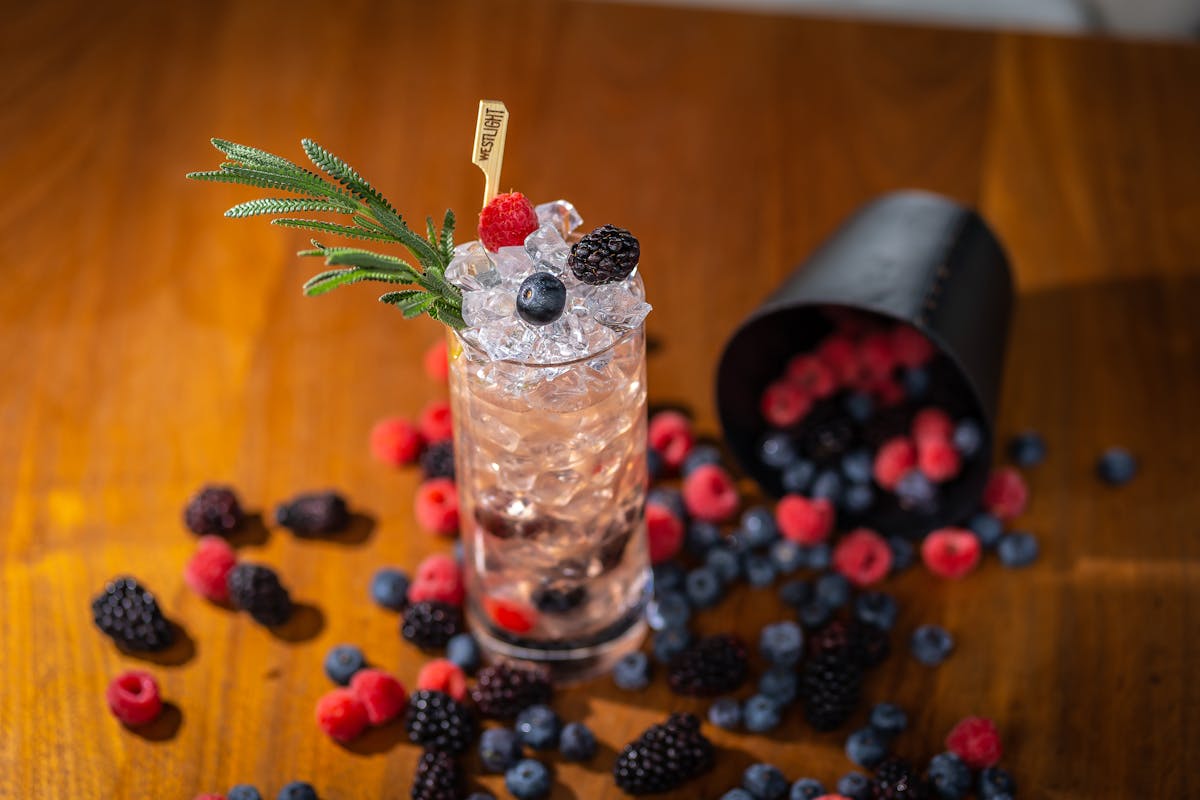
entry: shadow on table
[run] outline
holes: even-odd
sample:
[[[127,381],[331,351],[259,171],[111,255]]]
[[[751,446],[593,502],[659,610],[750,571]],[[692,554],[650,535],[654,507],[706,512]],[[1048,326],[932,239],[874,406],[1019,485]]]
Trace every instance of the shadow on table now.
[[[263,511],[252,511],[245,514],[242,524],[226,538],[234,549],[245,547],[265,545],[269,539],[270,533],[265,521],[265,517]]]
[[[171,646],[162,651],[152,652],[137,652],[120,648],[123,654],[136,659],[161,666],[178,666],[188,663],[196,656],[196,645],[194,640],[183,626],[171,620],[170,624],[173,634],[173,641]]]
[[[308,603],[299,602],[294,604],[292,616],[285,624],[268,628],[275,638],[288,642],[295,643],[311,640],[320,634],[325,626],[325,615],[319,607]]]
[[[346,546],[354,546],[364,544],[372,537],[377,524],[375,517],[361,512],[355,512],[350,515],[350,521],[346,528],[340,532],[319,538],[323,541],[327,541]]]
[[[350,742],[339,744],[344,750],[360,755],[372,755],[386,753],[392,750],[396,745],[409,743],[403,717],[382,726],[369,728],[366,732]]]
[[[163,703],[161,714],[155,721],[147,725],[141,726],[126,726],[127,730],[139,737],[148,741],[157,742],[167,741],[175,738],[182,724],[182,712],[180,708],[169,700]]]

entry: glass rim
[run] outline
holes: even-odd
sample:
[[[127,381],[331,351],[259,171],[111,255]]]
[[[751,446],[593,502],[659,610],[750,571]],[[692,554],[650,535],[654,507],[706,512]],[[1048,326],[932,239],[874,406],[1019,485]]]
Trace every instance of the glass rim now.
[[[609,352],[624,342],[634,334],[644,330],[645,323],[641,322],[638,326],[626,329],[610,344],[601,349],[569,360],[549,362],[524,361],[516,359],[498,359],[486,358],[487,363],[500,363],[529,368],[558,368],[571,366],[590,361]],[[463,336],[463,331],[451,328],[452,333],[463,347],[486,355],[480,346],[471,342]]]

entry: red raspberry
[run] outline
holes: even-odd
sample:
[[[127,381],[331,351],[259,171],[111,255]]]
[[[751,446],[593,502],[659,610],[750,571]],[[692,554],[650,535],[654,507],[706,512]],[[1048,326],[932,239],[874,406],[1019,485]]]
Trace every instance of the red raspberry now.
[[[383,419],[376,423],[370,432],[369,443],[372,455],[381,462],[395,466],[407,465],[416,461],[423,447],[423,440],[416,426],[407,420],[397,417]]]
[[[418,673],[416,686],[417,690],[434,690],[444,692],[459,701],[463,701],[467,693],[466,677],[462,669],[456,663],[444,658],[438,658],[427,662]]]
[[[353,690],[346,688],[337,688],[328,692],[317,701],[315,714],[317,723],[321,730],[338,742],[348,742],[358,737],[368,725],[368,712],[363,702]]]
[[[874,531],[866,528],[858,528],[845,535],[836,545],[833,555],[834,568],[856,586],[865,587],[880,581],[888,575],[892,562],[892,554],[886,540]]]
[[[415,501],[415,511],[417,520],[421,527],[428,531],[447,536],[457,534],[459,525],[459,511],[456,484],[448,478],[433,478],[419,485]]]
[[[726,521],[737,512],[740,501],[737,489],[732,479],[720,465],[707,464],[696,468],[685,479],[682,492],[686,507],[691,516],[704,521],[718,523]]]
[[[401,682],[383,670],[368,668],[356,672],[350,680],[349,688],[357,697],[365,708],[367,719],[371,725],[382,725],[397,717],[406,709],[408,702],[407,692]]]
[[[961,579],[974,570],[980,560],[982,547],[978,538],[966,529],[949,527],[933,531],[926,536],[921,546],[922,559],[928,569],[940,577],[951,579]]]
[[[761,410],[764,418],[773,426],[783,428],[789,427],[797,423],[807,415],[812,405],[811,397],[798,385],[784,381],[776,381],[766,388],[761,399]]]
[[[162,704],[158,685],[153,676],[147,672],[138,670],[129,670],[118,675],[111,681],[106,690],[106,699],[111,712],[124,724],[132,727],[148,724],[156,719],[162,711]]]
[[[958,475],[961,468],[961,459],[957,451],[949,441],[945,439],[926,438],[917,440],[918,467],[923,474],[933,482],[944,482],[953,478]]]
[[[858,372],[859,368],[857,351],[851,339],[843,335],[834,335],[826,338],[817,349],[817,355],[830,369],[841,384],[848,384]]]
[[[885,408],[894,406],[905,400],[905,390],[899,382],[889,377],[882,380],[875,381],[867,386],[867,390],[874,398],[879,406]]]
[[[407,598],[410,603],[426,601],[441,601],[458,607],[462,604],[465,594],[465,588],[460,567],[451,556],[444,554],[435,554],[426,558],[418,567],[407,593]]]
[[[1002,756],[1002,746],[999,733],[994,723],[989,719],[981,717],[967,717],[958,722],[947,736],[945,743],[948,750],[956,754],[969,766],[976,769],[983,769],[997,764]]]
[[[912,441],[904,437],[896,437],[885,442],[880,447],[875,456],[873,471],[876,482],[885,489],[892,490],[903,476],[917,465],[917,456],[916,449]]]
[[[645,516],[647,532],[649,555],[652,564],[656,564],[671,559],[679,553],[684,539],[684,524],[666,507],[657,503],[649,503],[646,507]]]
[[[452,438],[451,410],[449,404],[443,401],[435,401],[426,406],[421,415],[419,423],[421,434],[427,442],[434,442]]]
[[[1025,510],[1028,500],[1028,488],[1020,473],[1010,467],[1004,467],[994,471],[986,484],[983,495],[983,501],[986,508],[1001,519],[1007,521],[1020,515]]]
[[[777,503],[775,514],[778,527],[785,538],[803,545],[813,545],[825,541],[832,531],[835,516],[833,504],[827,499],[810,499],[800,495],[787,495]]]
[[[488,250],[497,251],[502,247],[522,245],[526,237],[538,228],[538,221],[534,207],[524,195],[518,192],[499,194],[488,203],[480,212],[478,231],[480,240]]]
[[[861,370],[876,380],[880,380],[890,376],[897,363],[892,347],[891,338],[885,333],[874,333],[865,337],[859,342],[857,355]]]
[[[195,796],[194,800],[225,800],[225,796],[218,794],[204,793]]]
[[[891,345],[897,361],[902,366],[912,368],[920,367],[932,359],[935,352],[932,342],[922,333],[907,325],[897,325],[891,332]]]
[[[947,413],[939,408],[930,407],[922,410],[916,414],[912,422],[911,431],[913,438],[918,441],[925,439],[939,439],[948,441],[952,438],[954,427],[953,421]]]
[[[529,632],[536,625],[537,615],[535,610],[523,604],[507,599],[491,597],[485,597],[483,603],[485,611],[498,626],[510,632],[520,634]]]
[[[185,566],[184,579],[188,586],[205,598],[218,603],[229,603],[229,593],[226,578],[237,562],[236,553],[226,539],[215,535],[206,535],[199,539],[195,553]]]
[[[441,338],[426,351],[423,358],[423,366],[428,377],[440,383],[446,383],[448,379],[449,368],[448,345],[445,338]]]
[[[833,393],[837,387],[837,380],[832,370],[817,356],[810,354],[800,354],[795,356],[789,361],[786,372],[788,381],[796,385],[807,394],[818,399],[826,397]]]
[[[667,466],[672,469],[678,469],[691,451],[694,441],[691,421],[682,413],[675,411],[663,411],[656,414],[649,420],[648,431],[648,445],[658,452]]]

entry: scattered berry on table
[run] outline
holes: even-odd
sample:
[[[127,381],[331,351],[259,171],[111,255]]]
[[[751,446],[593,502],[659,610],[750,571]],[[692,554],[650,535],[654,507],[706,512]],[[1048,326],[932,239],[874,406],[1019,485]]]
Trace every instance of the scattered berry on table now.
[[[408,695],[402,683],[392,675],[382,670],[370,668],[365,668],[356,672],[350,681],[350,688],[364,705],[369,723],[376,726],[385,724],[404,712],[408,703]]]
[[[789,786],[784,774],[774,765],[760,762],[749,766],[743,773],[742,786],[757,800],[781,800],[787,794]]]
[[[832,532],[835,514],[832,503],[824,499],[811,499],[798,495],[785,495],[776,506],[776,518],[779,529],[783,536],[792,541],[802,545],[813,545],[825,541]]]
[[[648,426],[648,446],[660,454],[668,468],[674,470],[679,470],[694,445],[694,436],[691,421],[687,416],[678,411],[669,410],[656,413],[650,418]]]
[[[803,649],[803,632],[799,625],[790,621],[782,621],[764,626],[760,634],[759,643],[759,652],[769,662],[777,666],[792,667],[799,663]]]
[[[464,701],[467,696],[466,675],[458,665],[448,659],[438,658],[426,662],[418,673],[415,687],[420,690],[434,690],[443,692],[460,702]]]
[[[409,420],[399,417],[389,417],[378,421],[372,428],[369,435],[369,446],[371,454],[379,461],[394,466],[401,466],[414,463],[421,453],[424,442],[418,428]]]
[[[133,577],[121,576],[110,581],[92,603],[93,620],[97,627],[124,649],[134,652],[156,652],[167,648],[174,642],[174,630],[160,609],[154,594],[145,588]]]
[[[571,722],[563,726],[559,738],[558,748],[564,760],[568,761],[583,762],[589,761],[595,756],[598,747],[596,738],[592,731],[585,725],[579,722]]]
[[[778,469],[782,469],[795,462],[798,457],[791,435],[783,431],[773,431],[764,436],[760,442],[758,451],[759,459],[767,466]]]
[[[890,630],[894,627],[898,611],[898,606],[893,596],[883,592],[865,592],[855,598],[854,607],[855,618],[885,630]]]
[[[656,593],[683,591],[686,577],[686,571],[682,563],[676,560],[670,560],[654,565],[652,569],[654,582],[653,586]]]
[[[407,594],[409,586],[409,579],[407,574],[401,570],[392,568],[381,568],[373,575],[370,587],[370,592],[372,600],[379,605],[390,610],[401,611],[407,606]]]
[[[680,469],[681,476],[686,477],[702,465],[721,465],[722,458],[720,449],[714,445],[708,444],[696,444],[683,462]]]
[[[1025,510],[1028,500],[1028,491],[1025,481],[1015,469],[1007,467],[995,470],[990,476],[983,493],[983,502],[986,509],[1005,522],[1018,516]]]
[[[449,403],[443,400],[435,400],[427,404],[423,409],[418,421],[421,435],[426,442],[431,443],[442,442],[450,439],[453,433],[452,420],[452,412]]]
[[[904,437],[897,437],[887,441],[876,451],[873,472],[876,482],[885,489],[894,490],[903,476],[917,467],[917,454],[913,441]]]
[[[692,555],[701,559],[715,546],[722,540],[722,533],[717,525],[705,521],[695,520],[688,524],[685,536],[685,549]]]
[[[908,722],[907,714],[897,705],[885,702],[875,705],[872,709],[869,716],[869,725],[883,737],[891,738],[906,730]]]
[[[782,706],[790,705],[799,695],[799,675],[794,668],[774,666],[761,673],[758,683],[758,693],[771,698]]]
[[[1002,747],[998,730],[992,720],[982,717],[967,717],[957,723],[948,735],[945,742],[948,750],[956,754],[970,767],[978,769],[994,766],[999,760],[1002,754]]]
[[[667,487],[655,487],[647,493],[647,505],[653,504],[662,506],[669,510],[680,522],[685,524],[689,521],[686,507],[681,490]]]
[[[284,624],[291,617],[294,607],[287,589],[283,587],[276,572],[272,569],[263,565],[239,562],[229,573],[227,583],[231,602],[237,608],[248,612],[255,621],[266,626],[276,626]]]
[[[1007,452],[1010,460],[1019,467],[1026,468],[1036,466],[1046,459],[1047,449],[1044,438],[1035,431],[1024,431],[1014,436],[1009,440]]]
[[[525,708],[517,715],[514,728],[521,743],[538,750],[552,749],[557,745],[562,722],[557,714],[548,706],[543,704],[537,704]]]
[[[426,446],[419,457],[419,461],[422,473],[425,479],[433,479],[442,478],[454,480],[456,474],[455,470],[454,449],[452,440],[447,438],[442,440],[433,442]]]
[[[746,533],[748,545],[753,548],[766,547],[777,541],[780,535],[773,511],[765,506],[756,506],[748,509],[741,515],[740,527]]]
[[[646,507],[645,515],[650,562],[654,564],[669,560],[677,556],[683,544],[684,530],[682,521],[667,507],[654,502],[649,502]]]
[[[653,725],[622,749],[613,768],[613,774],[617,786],[628,794],[638,795],[669,791],[679,787],[711,769],[714,762],[714,747],[700,732],[700,721],[691,713],[673,713],[664,723]]]
[[[301,781],[292,781],[285,785],[280,791],[277,796],[277,800],[318,800],[318,796],[314,788],[311,784]]]
[[[540,326],[549,324],[560,318],[565,308],[567,295],[565,284],[560,278],[549,272],[536,272],[525,278],[518,289],[515,303],[518,316],[529,325]]]
[[[479,670],[475,686],[470,690],[474,701],[482,716],[503,720],[514,719],[521,710],[533,705],[549,703],[552,693],[552,685],[546,671],[532,665],[502,661]]]
[[[837,792],[849,800],[872,800],[872,781],[860,772],[852,771],[842,776],[836,784]]]
[[[551,784],[551,776],[548,767],[541,762],[534,759],[523,759],[505,772],[505,785],[509,792],[518,800],[539,800],[549,795]]]
[[[1096,465],[1096,472],[1099,478],[1106,483],[1115,486],[1123,485],[1133,480],[1138,470],[1138,463],[1136,457],[1129,451],[1120,447],[1114,447],[1108,449],[1101,454]]]
[[[825,786],[813,778],[804,777],[799,779],[792,784],[788,796],[788,800],[814,800],[826,794]]]
[[[827,500],[836,506],[842,504],[843,484],[841,475],[834,468],[819,471],[813,481],[809,491],[810,498]]]
[[[352,645],[342,644],[331,648],[326,655],[324,662],[324,671],[331,681],[340,686],[347,686],[354,674],[366,667],[365,657],[360,648]]]
[[[839,540],[834,550],[833,561],[835,569],[847,578],[851,583],[860,588],[872,585],[887,576],[891,567],[891,551],[886,541],[878,533],[866,528],[858,528],[848,533]]]
[[[670,627],[680,627],[686,625],[691,615],[691,606],[683,594],[673,591],[666,591],[659,594],[647,604],[646,613],[647,620],[653,629],[658,630]]]
[[[724,546],[711,548],[705,557],[705,566],[715,574],[723,584],[731,584],[741,576],[742,570],[741,560],[736,553]]]
[[[609,224],[598,227],[584,236],[572,246],[566,263],[573,275],[584,283],[595,285],[618,282],[628,277],[638,265],[640,254],[640,243],[628,230]]]
[[[782,472],[780,478],[781,484],[785,492],[798,495],[807,492],[816,473],[816,466],[811,460],[800,459],[785,467]]]
[[[918,772],[904,759],[894,757],[888,759],[877,767],[873,789],[873,797],[879,800],[925,800],[928,796],[925,784]]]
[[[982,546],[989,549],[995,546],[1004,532],[1003,522],[997,516],[985,511],[981,511],[971,516],[967,523],[967,528],[973,532],[980,541]]]
[[[652,448],[647,448],[646,454],[647,458],[647,475],[650,482],[656,481],[663,477],[666,470],[666,465],[662,457],[657,451]]]
[[[536,626],[537,618],[537,613],[535,609],[520,602],[505,598],[490,596],[483,598],[483,608],[493,622],[499,627],[512,633],[521,634],[529,632]]]
[[[721,795],[720,800],[755,800],[754,796],[746,790],[740,787],[735,788],[730,790]]]
[[[707,713],[708,720],[718,727],[729,730],[737,730],[742,724],[742,704],[734,697],[722,697],[714,701],[710,706]]]
[[[751,552],[745,556],[743,566],[747,583],[752,586],[761,588],[772,584],[776,577],[776,568],[769,556]]]
[[[740,504],[740,499],[736,486],[726,470],[718,465],[709,464],[698,467],[684,479],[683,495],[688,513],[694,518],[715,523],[725,522],[733,517]]]
[[[806,562],[805,553],[801,546],[789,540],[779,539],[769,545],[768,554],[776,572],[781,575],[790,575],[804,566]]]
[[[927,775],[930,786],[937,800],[961,800],[971,791],[973,778],[971,770],[959,756],[951,752],[944,752],[934,756],[928,766]]]
[[[459,527],[459,511],[457,491],[454,481],[447,478],[434,478],[423,482],[418,488],[414,505],[415,513],[418,524],[427,531],[441,535],[456,535]]]
[[[1039,547],[1037,539],[1030,533],[1022,531],[1014,531],[1001,537],[996,546],[996,552],[999,559],[1004,566],[1011,568],[1018,568],[1028,566],[1036,560],[1039,554]]]
[[[984,431],[982,426],[978,421],[971,419],[965,419],[958,422],[952,435],[952,443],[961,456],[968,459],[977,454],[983,446],[984,440]]]
[[[239,784],[232,787],[226,794],[226,800],[262,800],[262,797],[257,788],[248,784]]]
[[[844,748],[848,758],[857,765],[870,769],[879,764],[887,755],[888,745],[886,737],[881,736],[873,727],[865,727],[854,731],[847,737]]]
[[[183,514],[185,525],[192,532],[198,535],[212,534],[225,536],[239,528],[244,520],[244,514],[237,496],[231,487],[223,486],[209,485],[203,487],[189,499]]]
[[[495,796],[486,792],[476,792],[472,792],[472,793],[466,797],[466,800],[496,800]]]
[[[683,695],[709,697],[733,692],[744,683],[748,675],[748,656],[746,647],[738,637],[730,634],[718,634],[702,638],[682,651],[671,660],[667,683],[673,692]]]
[[[856,709],[860,700],[862,684],[862,671],[858,661],[847,649],[821,653],[810,658],[804,666],[801,687],[801,695],[806,719],[817,731],[829,731],[840,727]]]
[[[426,557],[418,566],[407,591],[407,603],[414,603],[426,601],[437,601],[459,607],[465,598],[465,589],[461,566],[453,557],[447,554],[439,553]]]
[[[778,593],[780,598],[784,604],[794,609],[798,609],[808,602],[813,596],[812,586],[805,580],[798,579],[789,581],[780,586]]]
[[[482,732],[478,748],[480,756],[480,760],[485,772],[498,773],[504,772],[522,758],[523,754],[521,745],[515,732],[508,728],[488,728]]]
[[[236,553],[224,538],[213,535],[204,535],[198,541],[196,551],[186,565],[184,571],[184,580],[192,590],[209,600],[219,603],[226,603],[230,600],[227,582],[228,573],[237,563]]]
[[[461,632],[463,627],[461,612],[459,608],[440,601],[423,601],[408,605],[404,611],[401,632],[404,639],[424,650],[436,650],[444,647],[451,637]]]
[[[848,603],[851,595],[851,587],[846,577],[838,573],[825,573],[818,577],[814,585],[815,596],[831,609],[839,609]]]
[[[428,377],[437,382],[444,383],[448,381],[449,367],[449,350],[447,341],[444,337],[439,339],[427,349],[423,357],[423,366]]]
[[[410,792],[411,800],[456,800],[460,795],[463,779],[458,765],[449,753],[438,751],[426,751],[420,756]]]
[[[618,688],[629,691],[641,691],[649,685],[651,678],[651,668],[649,659],[646,654],[640,651],[635,651],[622,656],[613,667],[613,679]]]
[[[1012,776],[1004,769],[994,766],[985,768],[980,771],[978,782],[978,793],[981,800],[997,800],[1002,796],[1014,797],[1017,790],[1016,783]]]
[[[315,712],[317,724],[323,732],[338,742],[348,742],[358,737],[368,725],[367,711],[361,700],[352,689],[338,688],[328,692],[318,699]]]
[[[302,494],[285,503],[278,505],[275,510],[275,519],[276,523],[291,530],[295,534],[302,537],[311,537],[331,534],[344,530],[350,522],[350,516],[345,499],[335,491],[323,491]]]
[[[981,559],[982,547],[979,539],[971,532],[965,529],[948,527],[935,530],[927,535],[921,545],[922,560],[930,572],[940,577],[955,580],[963,578],[975,569]]]
[[[442,692],[429,690],[417,690],[410,696],[405,718],[405,724],[410,741],[420,745],[427,750],[441,750],[453,754],[463,753],[475,738],[476,724],[470,708]]]
[[[535,210],[529,200],[520,192],[500,193],[488,203],[480,212],[477,232],[480,240],[489,251],[496,252],[502,247],[523,245],[525,238],[537,229],[539,224]]]
[[[162,713],[162,704],[159,687],[153,676],[147,672],[139,670],[129,670],[119,674],[108,685],[105,696],[110,710],[118,720],[131,727],[144,725],[154,721]]]
[[[887,542],[892,554],[892,573],[899,573],[911,567],[916,562],[916,553],[915,548],[911,541],[901,536],[892,536],[887,538]]]
[[[954,647],[953,637],[942,627],[931,624],[925,624],[915,629],[910,639],[910,651],[915,659],[926,666],[938,666],[948,658]]]
[[[782,705],[775,699],[763,694],[754,694],[745,701],[742,710],[743,723],[747,731],[755,733],[764,733],[775,729],[781,723]]]
[[[454,635],[446,644],[446,657],[468,675],[473,675],[481,664],[482,656],[478,642],[473,635],[467,632]]]
[[[865,514],[875,502],[875,492],[869,484],[862,483],[860,484],[853,484],[846,488],[841,497],[841,505],[848,512],[854,514]]]

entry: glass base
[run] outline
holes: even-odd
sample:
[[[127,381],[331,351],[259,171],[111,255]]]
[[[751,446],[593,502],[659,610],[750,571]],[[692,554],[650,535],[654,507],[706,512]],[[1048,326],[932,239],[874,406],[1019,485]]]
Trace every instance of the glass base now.
[[[542,642],[521,639],[497,630],[468,603],[467,608],[467,622],[479,644],[487,661],[510,660],[529,662],[549,670],[552,680],[558,685],[577,683],[609,672],[617,661],[626,654],[639,649],[647,633],[648,627],[640,606],[626,618],[587,641]]]

